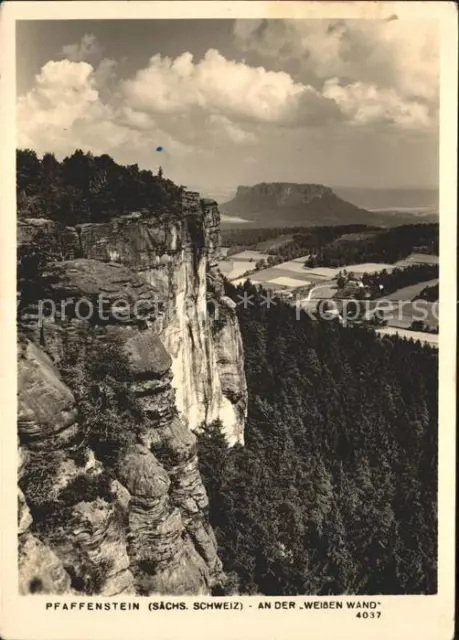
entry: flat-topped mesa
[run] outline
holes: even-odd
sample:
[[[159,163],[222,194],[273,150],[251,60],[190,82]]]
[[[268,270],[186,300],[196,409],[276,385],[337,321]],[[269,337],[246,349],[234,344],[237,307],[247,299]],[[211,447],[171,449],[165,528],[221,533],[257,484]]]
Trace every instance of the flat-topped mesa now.
[[[240,216],[249,221],[256,222],[258,226],[272,227],[287,226],[296,226],[362,224],[374,224],[373,214],[350,203],[337,196],[331,188],[321,184],[276,182],[270,183],[263,182],[252,186],[240,186],[231,200],[221,205],[221,210],[226,214]]]
[[[315,198],[319,198],[325,195],[333,195],[333,190],[329,187],[321,184],[277,182],[269,183],[264,182],[249,186],[238,186],[236,193],[236,197],[246,197],[250,195],[256,198],[267,198],[283,204],[289,203],[306,202]]]

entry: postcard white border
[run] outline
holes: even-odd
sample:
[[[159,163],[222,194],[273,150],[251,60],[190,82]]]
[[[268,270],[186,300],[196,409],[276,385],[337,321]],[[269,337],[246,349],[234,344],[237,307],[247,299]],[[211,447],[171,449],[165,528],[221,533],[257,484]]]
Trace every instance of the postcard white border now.
[[[0,147],[1,204],[0,231],[0,317],[2,353],[0,370],[1,486],[2,518],[0,556],[0,635],[8,640],[34,640],[156,638],[162,640],[195,637],[200,640],[217,637],[225,640],[249,637],[253,640],[277,640],[308,636],[322,639],[389,639],[446,640],[453,637],[455,554],[455,467],[456,291],[457,59],[457,17],[455,4],[447,2],[198,2],[11,2],[1,4],[0,25],[0,122],[2,143]],[[258,611],[255,604],[268,598],[236,597],[246,606],[244,611],[207,611],[149,612],[145,605],[142,612],[85,611],[67,612],[45,612],[45,601],[76,601],[73,597],[18,596],[16,517],[17,502],[16,371],[16,335],[15,320],[16,298],[15,271],[16,227],[15,210],[15,20],[81,19],[252,18],[337,18],[383,19],[395,15],[401,19],[436,19],[441,30],[440,235],[440,291],[439,524],[439,547],[438,594],[431,596],[388,596],[366,597],[381,602],[383,615],[377,620],[358,620],[347,611]],[[185,600],[181,598],[120,598],[85,598],[105,602],[122,601]],[[190,602],[207,598],[186,598]]]

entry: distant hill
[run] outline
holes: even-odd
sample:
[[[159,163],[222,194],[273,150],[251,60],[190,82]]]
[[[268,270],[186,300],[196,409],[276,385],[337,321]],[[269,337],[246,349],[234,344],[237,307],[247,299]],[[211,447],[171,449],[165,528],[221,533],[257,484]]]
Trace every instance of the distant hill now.
[[[415,213],[395,211],[385,212],[371,212],[355,205],[338,196],[331,188],[318,184],[276,183],[260,183],[253,186],[239,186],[233,199],[219,206],[223,215],[246,219],[258,227],[274,227],[292,225],[308,226],[319,225],[337,225],[358,224],[388,226],[428,221],[425,215],[418,217]]]

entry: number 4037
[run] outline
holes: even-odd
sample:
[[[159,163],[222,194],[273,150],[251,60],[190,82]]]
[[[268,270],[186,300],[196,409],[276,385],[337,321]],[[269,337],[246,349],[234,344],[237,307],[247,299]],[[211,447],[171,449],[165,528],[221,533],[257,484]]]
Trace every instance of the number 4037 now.
[[[380,618],[381,616],[381,612],[379,611],[373,612],[375,611],[367,612],[369,611],[365,611],[363,612],[358,612],[356,615],[357,618],[367,619]]]

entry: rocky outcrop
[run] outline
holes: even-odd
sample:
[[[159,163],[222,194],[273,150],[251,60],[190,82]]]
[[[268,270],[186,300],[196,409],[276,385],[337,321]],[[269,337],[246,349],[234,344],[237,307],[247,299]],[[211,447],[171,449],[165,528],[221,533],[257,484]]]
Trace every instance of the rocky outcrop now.
[[[208,521],[208,499],[199,473],[197,443],[193,430],[204,420],[222,419],[229,443],[243,442],[246,396],[242,347],[234,306],[224,295],[222,279],[216,267],[220,239],[219,212],[214,201],[201,201],[196,193],[184,193],[182,215],[147,218],[141,215],[123,216],[108,223],[84,224],[70,229],[49,221],[31,220],[19,223],[18,239],[21,250],[43,251],[41,269],[29,275],[29,286],[19,314],[20,343],[18,361],[18,428],[21,456],[19,504],[19,531],[21,592],[117,594],[121,593],[206,594],[225,580],[215,538]],[[126,449],[119,449],[117,465],[106,467],[80,418],[75,397],[60,375],[71,351],[80,363],[89,360],[94,338],[102,344],[116,344],[125,361],[127,385],[141,414],[136,424],[126,423]],[[82,383],[66,378],[73,390]],[[221,307],[221,318],[214,310]]]
[[[38,594],[45,594],[66,595],[71,593],[71,581],[70,576],[65,569],[63,564],[52,550],[38,538],[30,533],[30,532],[20,534],[18,545],[19,571],[19,591],[21,595]]]
[[[167,473],[152,453],[142,444],[132,446],[126,453],[119,464],[119,477],[132,496],[129,505],[129,551],[139,590],[143,593],[204,594],[209,591],[209,574],[205,561],[192,543],[184,527],[180,511],[171,501],[169,493],[171,482]]]
[[[30,531],[33,520],[29,507],[26,502],[24,494],[21,489],[18,489],[18,558],[19,580],[19,591],[21,595],[25,595],[37,593],[44,593],[65,594],[71,591],[71,582],[69,574],[65,570],[63,564],[52,550]],[[23,448],[19,447],[19,458],[18,476],[21,480],[24,470],[27,454]]]
[[[65,593],[73,589],[114,595],[124,592],[179,594],[206,594],[222,578],[221,563],[217,556],[215,540],[206,516],[207,498],[198,469],[195,437],[180,420],[173,406],[173,389],[167,376],[170,360],[160,342],[133,340],[132,331],[121,330],[126,336],[126,352],[132,360],[134,372],[143,378],[143,388],[135,387],[137,393],[149,393],[151,381],[165,376],[161,386],[165,411],[152,410],[146,405],[147,419],[137,445],[132,445],[120,459],[117,479],[113,480],[109,498],[99,496],[92,500],[85,500],[84,495],[62,513],[62,519],[55,513],[45,527],[34,527],[33,517],[20,489],[19,496],[19,519],[21,588],[23,592]],[[36,345],[26,341],[20,361],[20,380],[34,381],[30,386],[22,387],[19,398],[22,416],[27,416],[20,429],[23,456],[28,458],[22,466],[22,473],[31,476],[21,485],[35,508],[40,508],[41,492],[46,492],[46,499],[60,509],[60,498],[81,472],[71,457],[71,446],[78,442],[78,423],[66,416],[74,416],[73,397],[49,359]],[[89,456],[83,471],[94,477],[104,472],[93,456]],[[148,362],[138,359],[138,349],[147,344],[152,346]],[[44,404],[37,402],[39,394],[43,397]],[[56,416],[56,431],[51,430]],[[157,385],[152,395],[158,397]],[[42,450],[46,444],[46,455]]]
[[[56,450],[63,449],[76,440],[79,432],[78,418],[73,395],[61,380],[58,372],[47,355],[32,342],[26,341],[19,344],[18,349],[18,431],[21,444],[31,450]]]
[[[85,259],[77,259],[47,265],[42,277],[42,289],[58,309],[64,299],[70,308],[82,297],[94,304],[102,292],[110,303],[122,298],[132,305],[142,299],[146,311],[141,320],[129,315],[118,316],[108,303],[105,308],[103,322],[96,313],[91,319],[105,339],[116,338],[126,358],[132,378],[132,388],[145,417],[137,436],[139,444],[131,447],[121,462],[113,496],[88,500],[81,498],[68,512],[68,522],[40,533],[55,554],[71,568],[72,584],[82,589],[96,589],[99,593],[110,595],[135,589],[143,593],[206,593],[222,578],[221,563],[217,556],[216,543],[207,519],[207,497],[199,474],[195,436],[182,421],[177,411],[171,371],[172,360],[154,329],[157,307],[149,304],[156,290],[124,266]],[[61,496],[80,472],[70,454],[70,449],[82,443],[74,396],[63,383],[51,358],[59,364],[70,342],[84,353],[85,347],[82,330],[87,329],[89,320],[82,320],[73,312],[69,318],[57,313],[42,323],[39,332],[41,345],[49,355],[28,339],[21,345],[19,375],[19,432],[22,444],[32,452],[39,451],[54,452],[53,467],[55,477],[48,498],[58,503]],[[95,462],[91,474],[101,474],[104,470]],[[30,482],[26,486],[33,501],[35,496]],[[128,520],[128,527],[122,526],[123,512]],[[39,472],[46,472],[44,459]],[[121,501],[117,495],[124,490]]]
[[[42,221],[30,220],[19,223],[18,238],[20,246],[32,242],[43,243],[42,229],[50,225],[53,237],[62,235],[61,248],[78,238],[78,245],[72,244],[67,255],[64,250],[63,258],[74,258],[76,254],[87,259],[127,267],[152,287],[155,305],[162,308],[156,312],[154,327],[172,358],[172,383],[176,391],[176,405],[188,428],[195,429],[203,422],[221,418],[229,443],[242,442],[245,414],[237,407],[230,407],[231,399],[224,393],[216,350],[212,335],[212,323],[208,311],[209,276],[215,269],[220,238],[220,215],[216,203],[211,200],[200,200],[198,193],[184,192],[181,215],[165,215],[151,218],[140,215],[119,217],[107,223],[77,225],[76,229],[62,228],[52,223],[45,225]],[[85,279],[84,295],[91,294],[90,265],[87,272],[81,277]],[[110,296],[110,283],[103,297]],[[221,293],[213,303],[219,304]],[[67,274],[71,281],[78,277]],[[75,263],[76,271],[82,266]],[[71,285],[68,294],[72,296]],[[57,256],[54,250],[50,255]]]
[[[247,389],[244,371],[244,359],[243,346],[236,311],[236,305],[230,298],[223,296],[220,298],[219,313],[223,318],[217,318],[214,324],[214,341],[222,391],[222,398],[219,413],[221,417],[229,414],[226,421],[238,425],[243,425],[247,408]],[[235,428],[234,437],[236,441],[243,442],[244,435],[242,427],[239,431]]]
[[[156,327],[172,359],[173,385],[176,391],[176,401],[178,409],[189,428],[194,429],[204,421],[211,421],[217,418],[222,420],[228,439],[231,443],[240,441],[245,417],[238,412],[222,410],[224,403],[218,366],[207,307],[207,272],[217,261],[217,249],[220,243],[220,220],[217,205],[211,200],[199,201],[198,194],[190,193],[184,198],[182,219],[176,220],[145,220],[119,219],[109,224],[93,225],[82,225],[78,228],[83,256],[100,260],[115,260],[132,268],[154,288],[165,308],[165,313],[158,321]]]
[[[84,495],[76,496],[71,505],[59,499],[62,494],[82,472],[93,478],[103,471],[91,451],[87,450],[84,468],[79,468],[72,456],[73,448],[84,446],[73,395],[61,379],[58,371],[46,354],[33,343],[25,340],[20,343],[18,365],[18,425],[21,448],[20,486],[18,515],[20,572],[20,588],[22,593],[66,593],[72,589],[84,590],[88,583],[87,572],[96,573],[98,583],[92,587],[103,595],[114,595],[123,591],[132,591],[133,579],[129,567],[124,529],[117,524],[117,513],[122,507],[117,503],[115,489],[111,502],[98,498],[89,502],[84,502]],[[37,521],[32,517],[35,510]]]

